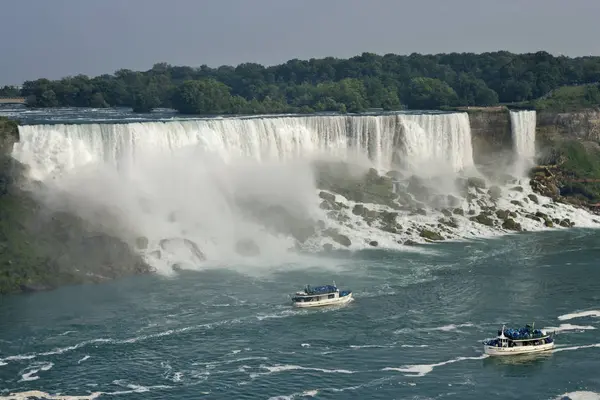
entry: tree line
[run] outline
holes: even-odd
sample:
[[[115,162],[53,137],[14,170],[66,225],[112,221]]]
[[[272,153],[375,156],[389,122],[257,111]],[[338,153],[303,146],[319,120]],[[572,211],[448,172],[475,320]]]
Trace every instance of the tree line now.
[[[295,59],[279,65],[267,67],[254,63],[213,68],[203,65],[197,68],[159,63],[144,72],[125,69],[91,78],[82,74],[57,80],[40,79],[24,82],[21,88],[5,87],[0,89],[0,96],[25,96],[30,107],[130,107],[137,112],[147,112],[156,108],[172,108],[186,114],[247,114],[297,112],[360,112],[370,109],[396,110],[403,109],[439,109],[463,106],[491,106],[499,104],[527,104],[565,85],[586,85],[584,105],[593,107],[600,105],[600,57],[577,57],[554,56],[546,52],[519,54],[501,51],[481,54],[459,53],[428,55],[415,54],[405,55],[365,53],[348,59],[328,58],[304,60]]]

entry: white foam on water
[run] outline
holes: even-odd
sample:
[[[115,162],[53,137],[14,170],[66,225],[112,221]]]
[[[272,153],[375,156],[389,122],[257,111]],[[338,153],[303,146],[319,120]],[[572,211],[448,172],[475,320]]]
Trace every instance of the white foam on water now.
[[[558,346],[554,349],[552,351],[553,353],[567,351],[572,351],[584,349],[596,348],[600,348],[600,343],[595,343],[597,344],[584,345],[576,346],[562,347],[558,347]]]
[[[200,365],[204,365],[208,369],[213,369],[218,366],[239,363],[246,361],[259,360],[263,361],[268,360],[268,357],[252,356],[250,357],[245,357],[229,360],[218,361],[214,361],[206,363],[202,362],[196,362],[192,363],[193,366]]]
[[[470,360],[481,360],[490,357],[485,354],[484,355],[473,357],[458,357],[454,359],[433,364],[407,365],[400,367],[387,367],[382,369],[382,371],[393,371],[402,372],[406,376],[421,377],[426,375],[432,372],[434,368],[458,362]]]
[[[600,393],[589,391],[575,391],[573,392],[569,392],[555,398],[554,400],[600,400]]]
[[[297,365],[286,364],[282,364],[270,366],[261,364],[259,368],[268,371],[263,373],[254,373],[249,375],[252,379],[256,378],[260,376],[267,375],[284,372],[291,371],[299,370],[320,372],[328,374],[354,374],[358,372],[349,370],[341,369],[327,369],[319,368],[305,367]]]
[[[21,378],[18,382],[22,382],[33,381],[39,379],[39,376],[35,375],[40,372],[44,372],[49,370],[55,365],[51,362],[34,362],[23,370],[19,372],[21,374]]]
[[[560,332],[573,331],[577,331],[581,332],[587,330],[593,330],[597,329],[593,326],[589,326],[566,324],[561,324],[560,326],[556,327],[547,327],[543,328],[544,333],[545,332]]]
[[[590,310],[586,311],[583,311],[566,314],[559,316],[558,319],[562,321],[578,318],[591,317],[600,317],[600,310]]]
[[[395,346],[395,342],[390,344],[372,345],[350,345],[349,347],[353,349],[360,349],[379,348],[391,348]]]
[[[69,346],[62,347],[43,352],[8,356],[0,359],[0,364],[34,359],[42,357],[57,355],[69,352],[92,345],[118,345],[136,343],[152,339],[175,335],[190,331],[203,330],[211,330],[223,325],[247,323],[258,320],[255,314],[240,318],[228,319],[172,329],[145,335],[141,335],[123,339],[107,338],[100,338],[88,340]],[[271,317],[281,316],[283,318],[295,315],[298,313],[307,313],[307,310],[298,311],[297,313],[290,313],[289,310],[284,310],[278,313],[273,313]],[[323,312],[329,312],[334,310],[323,310]],[[251,349],[243,349],[248,351]]]
[[[129,390],[123,390],[112,392],[104,392],[101,394],[112,395],[119,395],[137,393],[143,393],[155,390],[171,389],[173,387],[166,385],[161,385],[145,386],[131,383],[124,379],[120,380],[116,380],[112,382],[115,385],[123,387]]]
[[[91,357],[88,355],[86,355],[78,361],[78,364],[80,364],[85,361],[89,359]]]
[[[269,399],[267,400],[292,400],[296,398],[303,397],[315,397],[319,394],[319,390],[306,390],[301,392],[290,394],[292,395],[282,395],[269,397]]]
[[[456,331],[460,328],[471,327],[475,326],[471,323],[463,323],[461,324],[450,324],[442,326],[437,327],[433,327],[425,328],[427,327],[419,328],[404,328],[396,330],[392,333],[397,334],[407,333],[417,331],[440,331],[447,332]]]
[[[104,392],[94,392],[88,395],[64,395],[60,394],[52,395],[46,392],[35,390],[30,391],[21,392],[15,393],[11,393],[6,396],[0,396],[0,399],[5,400],[27,400],[33,398],[37,398],[47,400],[91,400],[99,398]]]
[[[445,332],[457,330],[460,328],[465,327],[471,327],[475,326],[471,323],[463,323],[465,324],[461,324],[457,325],[451,324],[435,328],[431,328],[429,329],[434,330],[447,331]]]

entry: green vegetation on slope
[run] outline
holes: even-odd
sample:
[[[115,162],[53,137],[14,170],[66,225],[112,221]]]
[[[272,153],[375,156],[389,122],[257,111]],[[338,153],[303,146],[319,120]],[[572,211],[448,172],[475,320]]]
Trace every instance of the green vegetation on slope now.
[[[557,89],[545,96],[532,102],[531,103],[535,109],[540,111],[561,112],[569,112],[589,108],[596,108],[600,107],[600,84],[587,84],[589,85],[568,86],[564,86]]]
[[[600,146],[596,143],[578,141],[580,140],[558,138],[546,143],[545,154],[540,161],[545,166],[532,169],[532,187],[542,194],[577,205],[587,205],[600,203]]]
[[[71,283],[96,282],[127,275],[147,272],[148,268],[141,259],[130,251],[126,244],[117,239],[99,233],[76,217],[63,213],[52,213],[42,207],[26,192],[19,188],[18,182],[23,173],[23,166],[10,157],[10,152],[14,143],[18,138],[18,129],[17,122],[0,117],[0,294],[30,290],[40,290]]]
[[[349,59],[328,58],[304,60],[294,59],[280,65],[268,67],[253,63],[213,68],[204,65],[197,68],[156,64],[148,71],[141,72],[122,70],[92,78],[82,75],[56,80],[41,79],[25,82],[18,94],[26,97],[31,107],[71,106],[82,107],[127,106],[141,113],[159,107],[175,108],[183,113],[203,114],[304,112],[308,113],[318,111],[359,112],[371,108],[394,109],[437,109],[445,107],[476,106],[529,102],[565,85],[591,84],[600,82],[600,57],[555,57],[545,52],[517,54],[502,51],[481,54],[459,53],[428,55],[413,54],[406,56],[392,54],[380,55],[365,53]],[[0,88],[0,95],[15,95],[15,87]],[[597,100],[590,100],[589,106],[598,105]]]

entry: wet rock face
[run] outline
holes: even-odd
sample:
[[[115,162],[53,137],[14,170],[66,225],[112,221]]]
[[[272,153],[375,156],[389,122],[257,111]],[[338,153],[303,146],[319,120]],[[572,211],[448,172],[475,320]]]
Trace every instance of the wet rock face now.
[[[467,183],[469,187],[472,187],[480,189],[485,189],[487,185],[486,184],[484,179],[476,177],[469,177]]]
[[[347,236],[340,233],[336,230],[331,228],[324,230],[324,236],[331,238],[334,241],[343,246],[347,247],[351,246],[352,242],[351,241]]]
[[[484,174],[487,178],[476,176],[455,177],[453,184],[448,185],[447,179],[424,179],[418,176],[391,172],[380,175],[373,168],[350,178],[340,193],[330,187],[319,193],[322,209],[326,210],[329,221],[338,223],[353,230],[380,230],[382,235],[407,235],[413,239],[394,238],[394,242],[402,244],[413,242],[435,242],[464,235],[464,228],[473,232],[490,230],[520,232],[534,220],[536,229],[560,226],[561,220],[555,221],[539,212],[524,210],[538,207],[553,208],[553,204],[535,194],[525,193],[525,187],[520,185],[521,180],[498,171]],[[352,240],[344,235],[339,236],[339,230],[324,222],[318,229],[316,235],[331,240],[332,247],[347,247]],[[389,177],[394,183],[385,189],[386,194],[376,199],[372,198],[367,202],[364,191],[365,186],[385,184]],[[361,240],[366,246],[379,247],[383,242],[375,237]],[[557,187],[544,183],[550,194],[556,194]],[[392,186],[392,205],[387,199]],[[563,222],[563,226],[571,225],[567,222]],[[539,177],[548,175],[539,173]]]
[[[502,226],[504,229],[515,231],[522,231],[522,228],[520,224],[516,222],[511,218],[506,218],[503,223]]]
[[[493,201],[495,201],[499,200],[502,196],[502,190],[497,186],[493,186],[489,189],[488,193],[490,197]]]
[[[494,226],[494,222],[493,219],[491,219],[489,214],[485,213],[481,213],[481,214],[471,218],[471,220],[487,226],[492,227]]]

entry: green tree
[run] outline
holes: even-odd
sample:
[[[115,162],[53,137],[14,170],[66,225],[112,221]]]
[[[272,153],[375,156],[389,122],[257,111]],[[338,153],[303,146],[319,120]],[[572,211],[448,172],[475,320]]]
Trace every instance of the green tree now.
[[[1,88],[0,89],[0,97],[16,97],[20,96],[20,91],[17,87],[13,86],[9,86],[7,85]]]
[[[555,57],[546,52],[516,54],[504,51],[479,54],[467,53],[398,55],[365,53],[348,59],[327,58],[304,60],[294,59],[279,65],[269,66],[251,63],[213,68],[203,65],[198,68],[157,63],[147,71],[122,70],[92,78],[81,75],[56,80],[40,79],[25,82],[18,94],[10,87],[0,88],[0,95],[20,95],[29,99],[29,107],[65,106],[80,107],[100,106],[132,107],[137,111],[147,111],[156,107],[172,107],[186,112],[217,113],[268,113],[292,111],[304,112],[317,111],[359,112],[369,108],[400,109],[404,103],[409,108],[436,108],[457,105],[487,106],[502,103],[530,102],[544,105],[538,100],[565,86],[587,84],[594,85],[600,82],[600,57]],[[589,107],[597,104],[594,88],[590,86],[583,95],[553,98],[553,108]]]
[[[151,88],[138,88],[133,91],[132,97],[132,106],[133,112],[140,113],[147,113],[153,111],[151,110],[160,106],[160,100],[156,91]]]
[[[186,114],[210,114],[231,113],[232,98],[229,87],[213,79],[204,79],[202,80],[189,80],[182,83],[176,90],[174,94],[173,103],[174,107],[180,112]]]
[[[454,88],[458,97],[458,104],[465,106],[489,106],[496,105],[499,101],[498,94],[487,86],[483,80],[477,78],[472,74],[464,73],[460,73],[455,84]]]
[[[410,108],[417,109],[438,109],[445,106],[452,106],[458,103],[458,97],[455,91],[446,83],[434,78],[417,77],[411,80],[409,84],[405,95],[406,103]]]
[[[106,101],[105,101],[102,93],[97,92],[92,95],[92,96],[90,100],[90,106],[94,108],[104,108],[108,107],[108,105]]]

